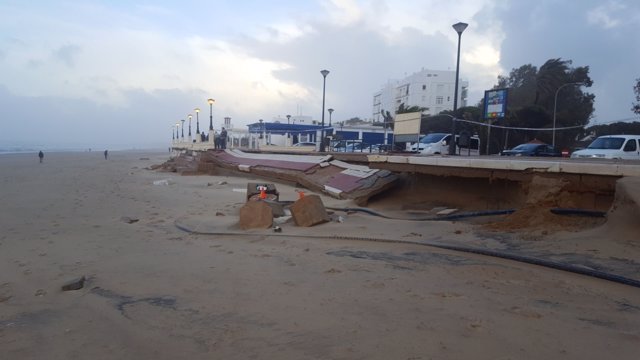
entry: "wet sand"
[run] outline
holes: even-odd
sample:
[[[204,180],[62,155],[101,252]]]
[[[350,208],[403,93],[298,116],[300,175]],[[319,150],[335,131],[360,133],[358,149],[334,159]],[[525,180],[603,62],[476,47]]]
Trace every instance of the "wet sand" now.
[[[301,230],[290,222],[282,224],[283,233],[254,230],[241,235],[221,235],[240,231],[236,226],[238,210],[244,204],[246,183],[257,179],[226,176],[182,176],[145,170],[168,159],[167,153],[113,152],[106,161],[101,152],[45,154],[44,164],[39,164],[36,154],[0,155],[0,196],[2,207],[0,242],[0,351],[6,359],[466,359],[597,359],[602,358],[635,359],[640,341],[640,289],[607,281],[511,261],[432,248],[419,243],[444,242],[502,247],[498,234],[485,232],[477,224],[388,220],[360,214],[341,214],[343,220]],[[607,259],[609,247],[632,263],[638,261],[636,245],[607,246],[608,238],[581,245],[579,233],[560,233],[528,247],[563,253],[588,253],[589,247],[597,246],[600,258]],[[60,286],[78,276],[88,277],[83,289],[63,293]],[[333,235],[399,240],[395,243],[310,237]],[[296,187],[276,183],[282,200],[296,200]],[[193,235],[176,228],[178,222],[220,235]],[[341,207],[353,204],[322,196],[325,205]]]

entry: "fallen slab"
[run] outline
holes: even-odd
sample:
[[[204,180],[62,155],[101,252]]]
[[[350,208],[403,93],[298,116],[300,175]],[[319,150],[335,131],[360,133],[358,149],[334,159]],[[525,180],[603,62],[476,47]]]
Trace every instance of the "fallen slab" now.
[[[322,201],[318,195],[309,195],[300,198],[290,206],[291,214],[297,226],[308,227],[331,221]]]
[[[350,164],[342,161],[332,160],[331,155],[319,156],[315,155],[265,154],[245,153],[239,150],[228,150],[224,151],[209,151],[201,153],[198,171],[215,173],[219,169],[224,169],[239,173],[248,173],[267,178],[297,183],[313,191],[322,192],[339,199],[352,199],[361,206],[366,204],[369,198],[394,186],[399,177],[390,171],[381,169],[371,169],[367,166]]]

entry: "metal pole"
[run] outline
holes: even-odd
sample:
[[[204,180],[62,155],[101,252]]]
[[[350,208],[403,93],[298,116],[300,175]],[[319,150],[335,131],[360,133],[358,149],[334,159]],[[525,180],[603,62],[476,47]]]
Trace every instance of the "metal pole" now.
[[[320,152],[324,152],[325,150],[324,133],[325,121],[324,123],[325,113],[325,95],[326,81],[326,77],[329,73],[329,71],[327,70],[322,70],[321,73],[323,76],[323,88],[322,109],[322,115],[321,130],[320,149],[319,147]]]
[[[199,114],[200,110],[201,109],[197,108],[193,110],[196,112],[197,123],[196,121],[197,129],[196,134],[200,134],[199,127]]]
[[[456,143],[455,139],[456,133],[456,124],[455,113],[457,109],[458,96],[459,78],[460,48],[461,50],[461,37],[462,33],[466,28],[469,25],[465,23],[458,23],[453,25],[454,30],[458,33],[458,41],[457,54],[455,86],[454,93],[454,105],[453,107],[454,117],[452,120],[452,124],[451,137],[449,145],[449,155],[455,155],[456,151]]]
[[[212,119],[212,106],[214,102],[214,99],[208,99],[208,102],[210,106],[210,122],[209,129],[210,131],[213,130]]]
[[[560,90],[564,87],[571,85],[583,85],[583,83],[579,82],[576,82],[572,83],[567,83],[562,85],[556,90],[554,98],[553,122],[552,137],[552,146],[555,147],[555,142],[556,122],[556,118],[557,100],[558,94]]]
[[[490,143],[491,125],[491,121],[489,118],[488,122],[487,137],[486,151],[486,155],[489,155],[490,147]]]

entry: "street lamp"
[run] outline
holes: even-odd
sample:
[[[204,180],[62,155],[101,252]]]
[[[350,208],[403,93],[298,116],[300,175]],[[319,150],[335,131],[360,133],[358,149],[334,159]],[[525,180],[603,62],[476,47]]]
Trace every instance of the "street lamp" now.
[[[461,43],[461,35],[468,25],[467,23],[460,22],[453,25],[452,26],[458,35],[457,59],[456,68],[456,73],[454,95],[454,103],[453,108],[454,116],[457,109],[458,96],[459,76],[460,51]],[[456,122],[455,117],[452,120],[452,126],[451,137],[449,145],[449,155],[455,155],[456,151],[456,144],[455,140],[456,132]]]
[[[332,119],[331,121],[332,117],[332,114],[334,110],[333,108],[330,108],[326,111],[328,111],[330,116],[329,117],[329,125],[331,128]]]
[[[556,122],[556,113],[557,99],[559,91],[564,87],[571,85],[584,85],[584,83],[580,82],[574,82],[572,83],[567,83],[562,85],[556,90],[554,98],[553,122],[552,137],[552,146],[555,147],[555,142]]]
[[[212,106],[215,101],[216,100],[209,98],[207,101],[210,106],[210,121],[209,130],[213,130],[212,119]]]
[[[321,133],[320,152],[324,152],[325,150],[324,135],[324,130],[325,122],[324,124],[325,110],[325,94],[326,82],[326,78],[329,73],[329,71],[325,69],[325,70],[320,71],[323,77],[323,88],[322,109],[322,114]]]
[[[286,116],[288,123],[289,125],[290,123],[290,121],[291,115],[286,115]]]
[[[188,114],[189,124],[189,128],[188,133],[189,139],[191,136],[191,126],[192,114]]]
[[[196,112],[196,116],[197,122],[196,121],[197,129],[196,134],[200,134],[199,127],[199,114],[200,110],[199,108],[195,108],[194,111]]]
[[[184,124],[185,120],[183,119],[179,121],[183,122],[182,123],[181,132],[181,136],[184,141]]]

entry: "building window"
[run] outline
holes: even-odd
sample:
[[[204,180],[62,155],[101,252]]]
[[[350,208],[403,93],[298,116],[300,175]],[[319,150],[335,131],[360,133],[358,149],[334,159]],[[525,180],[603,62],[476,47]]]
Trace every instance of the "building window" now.
[[[436,104],[443,104],[443,96],[437,96],[436,99]]]
[[[447,102],[450,102],[450,96],[447,96]]]
[[[423,84],[422,86],[422,90],[426,90],[426,85]]]

